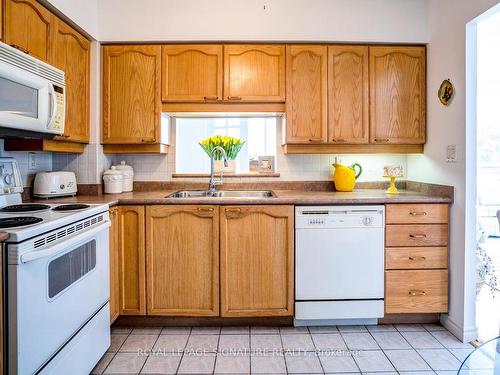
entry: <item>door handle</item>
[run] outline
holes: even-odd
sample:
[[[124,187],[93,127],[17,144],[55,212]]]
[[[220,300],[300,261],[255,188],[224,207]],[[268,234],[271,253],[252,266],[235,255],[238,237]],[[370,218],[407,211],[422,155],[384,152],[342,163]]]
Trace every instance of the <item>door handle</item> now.
[[[15,48],[27,54],[29,54],[29,50],[26,49],[20,46],[15,44],[11,44],[11,47]]]
[[[227,99],[230,100],[242,100],[242,97],[240,96],[228,96]]]
[[[210,217],[214,216],[214,208],[210,207],[211,208],[197,208],[197,210],[200,216],[205,216]]]
[[[227,219],[228,218],[237,218],[241,217],[242,211],[240,208],[226,208],[225,210]]]
[[[407,258],[411,261],[422,261],[426,260],[426,257],[422,256],[409,256],[409,258]]]
[[[218,100],[218,96],[206,96],[205,95],[204,100]]]
[[[389,139],[387,138],[376,138],[375,137],[374,142],[381,143],[385,143],[389,142]]]
[[[346,140],[341,138],[334,138],[333,137],[332,142],[340,142],[338,143],[346,142]]]
[[[425,296],[426,294],[427,293],[423,290],[409,290],[408,294],[411,296]]]
[[[412,216],[425,216],[428,214],[425,212],[410,212],[409,215]]]
[[[319,142],[323,142],[323,139],[321,138],[309,138],[309,142],[313,142],[317,143]]]
[[[409,237],[412,238],[417,239],[424,238],[428,237],[424,234],[409,234]]]

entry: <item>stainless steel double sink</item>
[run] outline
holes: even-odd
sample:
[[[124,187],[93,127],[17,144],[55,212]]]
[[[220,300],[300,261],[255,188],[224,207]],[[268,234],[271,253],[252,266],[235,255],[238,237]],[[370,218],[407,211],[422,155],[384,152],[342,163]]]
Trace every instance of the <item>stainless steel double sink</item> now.
[[[207,190],[180,190],[166,196],[166,198],[273,198],[277,195],[272,191],[268,190],[264,191],[244,190],[218,190],[214,192]]]

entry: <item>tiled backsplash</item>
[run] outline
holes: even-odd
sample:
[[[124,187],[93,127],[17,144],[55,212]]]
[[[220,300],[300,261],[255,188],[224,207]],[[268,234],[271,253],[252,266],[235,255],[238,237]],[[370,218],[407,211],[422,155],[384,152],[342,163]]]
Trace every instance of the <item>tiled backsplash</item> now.
[[[53,167],[53,157],[51,153],[43,152],[39,152],[33,153],[35,157],[35,168],[30,169],[29,162],[29,152],[10,152],[4,151],[4,143],[3,139],[0,139],[0,157],[12,157],[16,159],[18,163],[20,169],[23,182],[24,186],[30,186],[34,177],[37,172],[44,171],[51,171]]]

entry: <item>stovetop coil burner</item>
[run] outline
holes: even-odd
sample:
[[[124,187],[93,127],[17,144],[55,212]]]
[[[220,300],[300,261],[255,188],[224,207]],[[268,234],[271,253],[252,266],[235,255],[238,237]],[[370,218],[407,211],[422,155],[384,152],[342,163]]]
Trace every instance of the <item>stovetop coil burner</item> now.
[[[0,209],[0,212],[12,213],[33,212],[47,210],[51,207],[50,206],[45,204],[33,204],[28,203],[24,204],[19,204],[6,206]]]
[[[0,218],[0,228],[10,228],[30,225],[38,223],[44,220],[42,218],[23,216],[17,216],[19,217],[4,218]]]
[[[64,205],[56,206],[56,207],[52,209],[55,211],[69,211],[85,209],[90,207],[89,205],[85,204],[68,204]]]

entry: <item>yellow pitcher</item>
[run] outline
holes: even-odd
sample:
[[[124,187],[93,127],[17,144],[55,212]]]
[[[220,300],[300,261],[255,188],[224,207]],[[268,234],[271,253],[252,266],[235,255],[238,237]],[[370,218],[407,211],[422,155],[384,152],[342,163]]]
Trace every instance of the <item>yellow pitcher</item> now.
[[[356,180],[360,175],[362,171],[362,168],[359,164],[355,163],[350,166],[345,166],[334,162],[333,166],[335,169],[333,176],[333,180],[335,185],[335,189],[338,191],[349,192],[354,190]],[[359,170],[356,174],[356,167]]]

